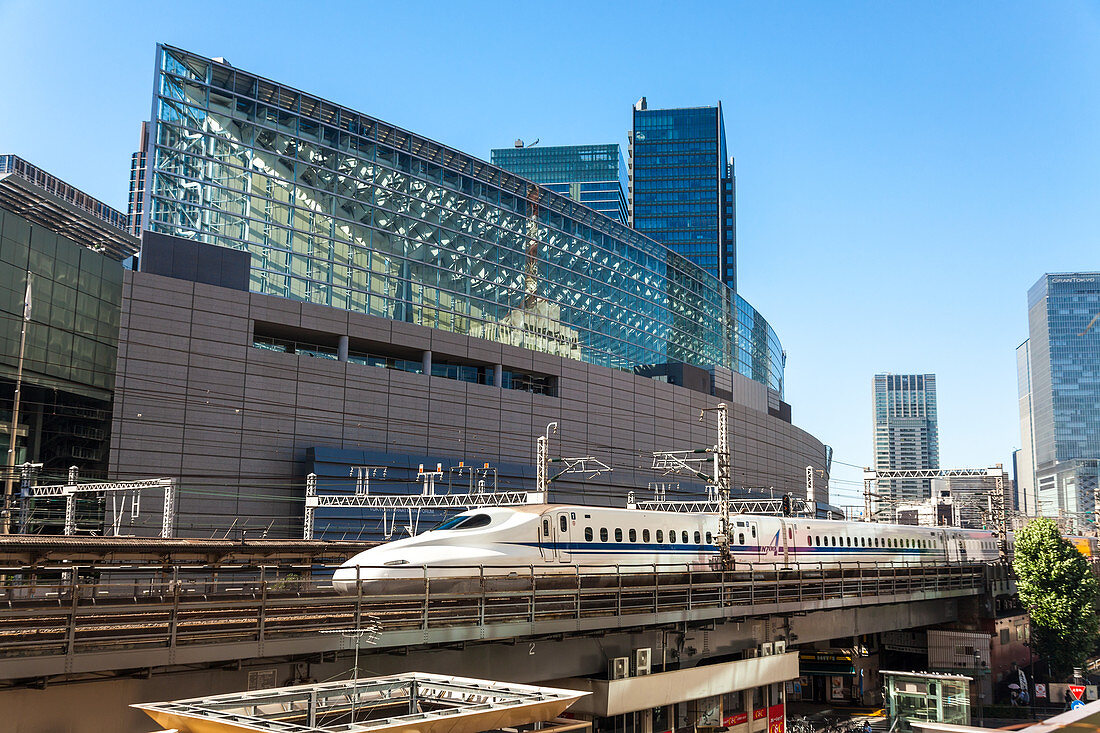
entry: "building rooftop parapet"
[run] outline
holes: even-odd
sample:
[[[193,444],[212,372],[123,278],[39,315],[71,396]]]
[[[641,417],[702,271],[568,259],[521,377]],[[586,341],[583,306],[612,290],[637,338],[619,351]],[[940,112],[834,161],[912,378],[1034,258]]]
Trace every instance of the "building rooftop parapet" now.
[[[15,155],[0,155],[0,205],[56,233],[117,260],[121,260],[136,254],[140,246],[139,240],[127,232],[127,216]]]

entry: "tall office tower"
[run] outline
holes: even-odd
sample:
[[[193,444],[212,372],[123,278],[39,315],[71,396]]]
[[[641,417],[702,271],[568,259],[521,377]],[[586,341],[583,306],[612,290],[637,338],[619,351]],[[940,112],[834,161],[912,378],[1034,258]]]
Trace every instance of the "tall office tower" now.
[[[633,128],[630,138],[628,192],[630,222],[632,227],[698,264],[736,290],[736,232],[734,167],[732,158],[728,158],[721,102],[715,107],[648,109],[644,96],[634,107]]]
[[[1032,517],[1038,515],[1037,496],[1035,488],[1034,455],[1034,438],[1032,420],[1030,357],[1030,347],[1029,340],[1025,340],[1017,349],[1017,367],[1021,440],[1021,448],[1013,452],[1014,471],[1017,489],[1017,509],[1022,515]]]
[[[1029,338],[1016,351],[1020,374],[1022,463],[1030,466],[1038,514],[1064,519],[1068,527],[1079,529],[1093,524],[1100,467],[1100,272],[1044,274],[1028,292]]]
[[[514,147],[491,150],[491,163],[596,210],[623,224],[627,224],[627,208],[623,187],[626,171],[620,148],[617,144],[603,144],[564,146],[525,147],[519,139]]]
[[[875,470],[900,469],[939,469],[939,456],[935,374],[877,374],[873,381],[874,409],[874,466]],[[877,483],[876,511],[889,508],[900,502],[920,501],[931,496],[931,479],[897,478],[893,479],[880,479]]]
[[[143,228],[142,224],[143,206],[145,186],[146,154],[148,143],[148,122],[142,122],[139,146],[138,151],[132,153],[127,215],[128,223],[128,230],[133,236],[140,237]]]

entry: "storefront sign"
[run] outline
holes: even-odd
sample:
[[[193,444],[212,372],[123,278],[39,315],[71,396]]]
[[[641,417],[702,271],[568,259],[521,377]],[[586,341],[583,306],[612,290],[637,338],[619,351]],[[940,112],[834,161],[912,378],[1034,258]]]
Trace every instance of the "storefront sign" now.
[[[768,707],[768,714],[769,724],[768,729],[769,733],[784,733],[784,729],[785,713],[783,704]]]
[[[730,715],[723,718],[723,726],[730,727],[743,724],[748,723],[748,713],[743,712]]]

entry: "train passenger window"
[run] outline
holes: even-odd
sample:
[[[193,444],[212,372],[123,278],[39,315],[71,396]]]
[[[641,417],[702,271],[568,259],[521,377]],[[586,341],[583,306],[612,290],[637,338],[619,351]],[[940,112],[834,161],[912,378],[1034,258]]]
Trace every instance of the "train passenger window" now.
[[[821,537],[817,535],[815,543],[817,546],[821,546]]]
[[[657,530],[656,531],[656,542],[659,544],[663,543],[663,531],[659,529]]]
[[[712,533],[710,532],[705,533],[705,538],[706,544],[713,544],[713,540]]]
[[[642,539],[644,543],[648,543],[650,540],[650,529],[643,529],[642,534]]]
[[[550,533],[550,524],[548,519],[543,519],[543,536],[549,537]]]
[[[688,534],[686,530],[681,532],[681,539],[683,544],[687,544],[689,541]]]
[[[608,536],[608,532],[607,528],[600,528],[600,542],[607,542],[609,537]]]
[[[568,527],[568,522],[567,518],[564,514],[560,516],[559,523],[560,528],[563,533],[567,531]]]
[[[701,544],[701,534],[699,531],[695,531],[694,534],[694,541],[696,545]]]
[[[738,544],[740,545],[744,545],[745,543],[745,537],[744,533],[739,533],[738,538]]]
[[[813,545],[813,538],[810,534],[807,537],[806,543],[808,547],[814,546]]]
[[[630,528],[628,534],[629,542],[634,543],[637,541],[637,536],[636,529]]]
[[[593,531],[591,527],[586,527],[584,531],[584,536],[586,541],[591,542],[593,539]]]
[[[622,528],[615,528],[614,533],[615,540],[617,543],[621,543],[623,538]]]
[[[848,547],[851,547],[852,542],[850,536],[848,537],[846,537],[846,543]]]

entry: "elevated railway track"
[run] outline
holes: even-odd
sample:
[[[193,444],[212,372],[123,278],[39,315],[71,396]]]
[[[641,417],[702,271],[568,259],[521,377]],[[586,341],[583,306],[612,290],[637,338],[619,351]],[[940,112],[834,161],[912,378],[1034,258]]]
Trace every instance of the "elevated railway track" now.
[[[354,647],[353,630],[367,623],[381,628],[369,641],[373,648],[390,649],[600,633],[657,626],[977,596],[988,591],[989,567],[978,565],[891,567],[855,564],[842,566],[822,565],[794,572],[777,569],[693,572],[645,567],[619,568],[617,575],[580,569],[565,575],[540,575],[531,570],[506,578],[487,578],[475,567],[465,581],[426,579],[398,594],[336,594],[324,576],[334,568],[314,567],[296,572],[270,567],[119,568],[90,570],[71,565],[49,568],[8,568],[0,595],[0,679],[10,684],[57,676],[327,652]]]

